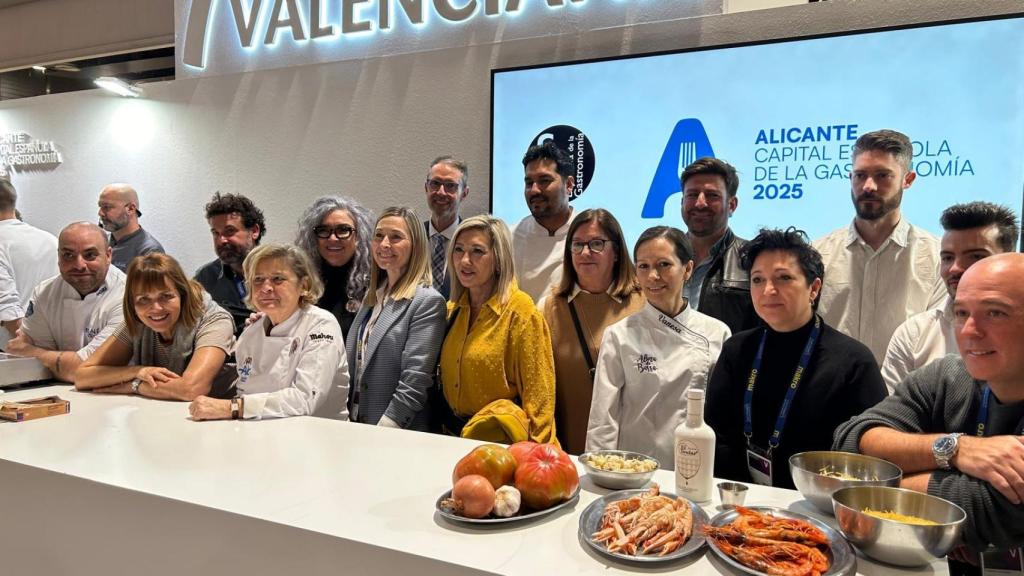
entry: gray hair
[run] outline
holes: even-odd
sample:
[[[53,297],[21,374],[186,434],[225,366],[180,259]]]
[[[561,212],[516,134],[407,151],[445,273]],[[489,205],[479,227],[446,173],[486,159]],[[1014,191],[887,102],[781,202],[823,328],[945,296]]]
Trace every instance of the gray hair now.
[[[358,308],[365,296],[369,282],[370,241],[374,230],[370,212],[355,200],[344,196],[323,196],[316,199],[310,207],[306,209],[298,221],[298,227],[295,244],[306,252],[317,271],[322,276],[323,261],[319,253],[317,239],[313,231],[314,227],[320,225],[326,216],[337,209],[350,213],[355,224],[357,240],[353,263],[346,290],[349,300],[349,305]]]

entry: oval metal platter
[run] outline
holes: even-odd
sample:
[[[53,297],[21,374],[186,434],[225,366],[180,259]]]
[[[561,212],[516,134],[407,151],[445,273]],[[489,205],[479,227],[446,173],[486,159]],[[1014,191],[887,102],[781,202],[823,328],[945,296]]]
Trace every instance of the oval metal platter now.
[[[560,510],[574,505],[579,499],[580,488],[578,487],[572,496],[568,499],[547,509],[537,511],[531,510],[506,518],[491,516],[478,519],[472,519],[456,515],[444,509],[441,505],[442,501],[451,496],[451,490],[447,491],[438,498],[435,504],[436,511],[447,520],[461,524],[472,525],[500,525],[526,521],[548,515]]]
[[[580,517],[579,524],[579,538],[600,554],[613,559],[629,562],[650,563],[665,563],[675,561],[689,556],[701,550],[705,543],[705,536],[703,532],[703,527],[709,520],[707,514],[696,504],[688,500],[693,514],[693,530],[690,538],[678,550],[660,557],[656,554],[646,555],[633,555],[617,552],[609,552],[605,545],[594,541],[590,536],[600,530],[601,520],[606,506],[611,503],[647,493],[650,489],[632,489],[612,492],[593,502],[584,510]],[[676,498],[676,494],[661,492],[662,495],[672,498]]]
[[[775,507],[753,506],[748,506],[745,508],[762,513],[768,513],[780,518],[795,519],[805,521],[823,531],[829,539],[829,550],[827,554],[831,566],[822,576],[855,574],[856,568],[856,555],[851,546],[837,530],[814,518],[784,509]],[[708,538],[708,546],[712,552],[737,572],[754,576],[763,576],[766,574],[748,567],[735,560],[719,548],[714,539]],[[710,520],[710,526],[721,527],[730,524],[739,514],[735,509],[729,509],[718,514]]]

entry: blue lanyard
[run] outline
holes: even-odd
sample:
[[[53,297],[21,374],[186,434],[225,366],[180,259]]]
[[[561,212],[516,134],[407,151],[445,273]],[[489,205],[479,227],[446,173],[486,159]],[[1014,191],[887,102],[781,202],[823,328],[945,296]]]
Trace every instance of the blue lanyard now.
[[[985,436],[985,431],[988,419],[989,404],[991,393],[989,386],[985,384],[982,390],[982,398],[977,417],[975,430],[978,437],[981,437]]]
[[[768,455],[779,445],[782,431],[798,387],[806,371],[815,346],[821,331],[821,318],[815,314],[815,324],[810,334],[801,356],[797,367],[788,389],[776,420],[775,428],[769,440]],[[744,433],[749,448],[753,434],[752,425],[752,402],[756,379],[761,366],[767,334],[767,329],[765,329],[756,353],[744,396]]]

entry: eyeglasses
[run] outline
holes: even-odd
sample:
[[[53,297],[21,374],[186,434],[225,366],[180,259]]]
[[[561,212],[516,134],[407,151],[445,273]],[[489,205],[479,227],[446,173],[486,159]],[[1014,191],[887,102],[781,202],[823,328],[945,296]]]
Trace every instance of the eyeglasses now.
[[[313,228],[313,232],[318,238],[327,239],[333,235],[334,236],[341,240],[345,240],[352,236],[352,235],[355,230],[351,226],[342,224],[334,226],[319,225]]]
[[[570,249],[573,254],[582,254],[584,247],[588,247],[591,252],[597,254],[603,252],[607,244],[612,243],[612,240],[599,239],[593,239],[587,242],[575,241],[571,242]]]
[[[451,194],[455,194],[458,192],[461,183],[457,181],[442,181],[434,179],[430,179],[425,183],[431,192],[438,192],[443,187],[446,193]]]

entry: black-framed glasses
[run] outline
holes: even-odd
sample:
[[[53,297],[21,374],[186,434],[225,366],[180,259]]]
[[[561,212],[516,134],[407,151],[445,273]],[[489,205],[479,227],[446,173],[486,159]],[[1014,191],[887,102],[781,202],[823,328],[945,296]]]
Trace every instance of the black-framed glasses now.
[[[352,236],[355,230],[352,226],[342,224],[333,226],[319,225],[313,228],[313,232],[318,238],[327,239],[333,235],[342,241]]]
[[[426,184],[430,191],[437,192],[443,187],[445,192],[449,194],[456,194],[458,191],[461,183],[457,181],[444,181],[433,179],[428,179]]]
[[[588,247],[591,252],[596,254],[603,252],[607,245],[613,242],[610,240],[596,238],[586,242],[576,241],[571,242],[570,247],[572,254],[581,254],[584,247]]]

